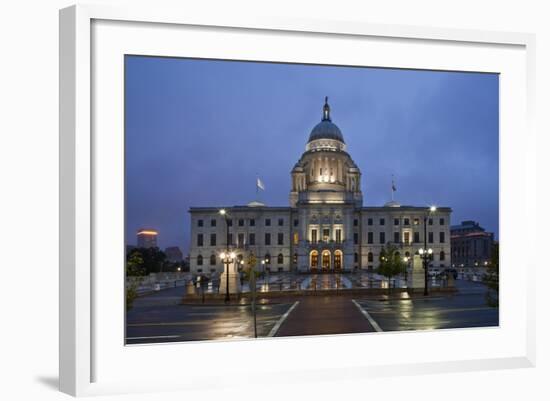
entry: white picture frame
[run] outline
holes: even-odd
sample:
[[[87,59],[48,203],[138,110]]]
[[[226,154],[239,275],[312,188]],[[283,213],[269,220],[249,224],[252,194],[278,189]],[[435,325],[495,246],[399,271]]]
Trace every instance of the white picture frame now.
[[[198,389],[206,383],[210,386],[234,386],[236,375],[224,375],[199,359],[199,355],[232,359],[237,366],[256,380],[325,380],[329,378],[361,378],[377,376],[535,366],[534,272],[533,245],[515,233],[521,228],[534,229],[536,210],[529,202],[531,191],[514,191],[514,187],[535,188],[535,137],[532,125],[534,94],[534,36],[530,34],[371,24],[361,22],[300,20],[285,18],[223,16],[187,14],[185,9],[168,10],[152,7],[115,8],[104,6],[78,5],[60,11],[60,390],[73,396],[173,389]],[[330,59],[300,51],[300,42],[308,41],[313,46],[338,40],[342,50],[331,53],[339,63],[366,65],[346,49],[347,44],[371,46],[373,60],[369,66],[417,68],[426,60],[425,69],[474,70],[497,72],[505,78],[501,84],[501,319],[500,328],[424,332],[371,334],[270,340],[174,344],[125,348],[122,337],[116,342],[123,323],[121,309],[109,314],[105,312],[105,302],[123,302],[123,270],[120,255],[108,252],[102,244],[119,244],[120,229],[100,239],[96,235],[108,221],[120,222],[120,198],[101,197],[108,189],[120,186],[120,115],[107,116],[103,110],[120,111],[121,72],[115,67],[125,52],[170,56],[197,56],[201,52],[222,58],[245,57],[254,50],[252,35],[262,35],[263,46],[255,59],[331,63]],[[429,344],[458,343],[458,349],[441,351],[421,358],[418,352],[396,351],[399,355],[383,357],[373,350],[368,361],[358,352],[331,360],[315,359],[309,352],[320,346],[337,349],[345,347],[377,348],[397,337],[402,344],[405,338],[416,348]],[[166,361],[167,367],[144,379],[131,367],[141,360],[148,365]],[[257,355],[261,352],[272,356],[273,365],[251,368],[251,361],[238,360],[237,355]],[[120,274],[108,278],[97,268],[105,259],[121,264]],[[181,49],[174,37],[180,34],[192,36],[201,42],[200,48]],[[185,354],[187,370],[174,376],[168,373]],[[232,46],[225,50],[215,48],[220,34],[232,38]],[[94,132],[108,132],[114,126],[113,144],[94,137]],[[289,352],[304,357],[293,361],[290,367],[277,357]],[[102,90],[100,80],[107,80],[116,96]],[[435,48],[441,60],[426,62]],[[113,336],[106,335],[104,328],[116,323]],[[414,49],[417,59],[405,60],[409,48]],[[512,267],[519,263],[522,270],[512,278]],[[291,39],[293,46],[276,45]],[[382,50],[399,45],[402,51]],[[465,56],[463,62],[456,60],[461,51]],[[108,169],[111,173],[108,180],[102,179]],[[99,153],[103,164],[97,162]]]

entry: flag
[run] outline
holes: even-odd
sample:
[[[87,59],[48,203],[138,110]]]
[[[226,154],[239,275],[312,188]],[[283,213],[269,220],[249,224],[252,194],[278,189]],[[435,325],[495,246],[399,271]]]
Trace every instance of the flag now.
[[[258,176],[257,181],[257,185],[256,183],[257,189],[265,190],[265,188],[264,184]]]
[[[396,190],[396,188],[393,177],[392,175],[392,191],[395,192]]]

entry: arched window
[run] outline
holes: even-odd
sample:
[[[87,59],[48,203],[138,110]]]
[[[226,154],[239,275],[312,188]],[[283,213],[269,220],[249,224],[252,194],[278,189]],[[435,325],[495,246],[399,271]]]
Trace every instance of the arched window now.
[[[271,262],[271,258],[270,254],[266,254],[264,258],[266,264],[270,264]]]
[[[394,255],[396,259],[400,259],[400,252],[396,251]]]
[[[405,257],[409,258],[410,256],[410,252],[406,251],[408,252],[405,252]]]
[[[373,254],[374,253],[370,252],[368,254],[368,262],[373,262],[374,256],[373,258]]]
[[[359,261],[359,257],[358,253],[354,253],[354,263],[358,263]]]
[[[210,265],[215,265],[216,263],[216,257],[213,253],[210,257]]]
[[[440,257],[440,261],[444,261],[445,259],[445,253],[446,252],[442,251],[440,253],[439,259]]]
[[[203,264],[203,259],[202,255],[198,255],[197,258],[197,265],[202,266]]]
[[[283,264],[284,260],[283,254],[281,252],[279,255],[278,253],[277,259],[277,263],[279,264]]]

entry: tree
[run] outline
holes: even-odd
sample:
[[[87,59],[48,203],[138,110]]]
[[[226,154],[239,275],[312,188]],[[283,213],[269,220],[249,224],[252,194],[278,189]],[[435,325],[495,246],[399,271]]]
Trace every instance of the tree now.
[[[144,275],[148,275],[151,273],[156,273],[164,271],[168,268],[166,254],[156,247],[151,248],[136,248],[131,251],[127,255],[127,262],[132,258],[136,258],[138,254],[141,259],[140,268],[142,269],[141,274]]]
[[[486,274],[484,274],[483,278],[483,282],[487,285],[488,289],[486,296],[486,300],[488,305],[492,307],[499,307],[499,246],[498,242],[495,242],[492,247],[492,254],[490,264],[488,265]]]
[[[139,251],[134,250],[127,255],[126,270],[126,309],[129,310],[132,308],[134,300],[137,296],[137,290],[142,280],[144,273],[144,269],[143,267],[144,261]]]
[[[391,278],[401,274],[406,273],[406,264],[401,258],[396,247],[388,243],[382,250],[380,256],[380,264],[378,269],[378,273],[388,278],[388,287],[391,291]]]

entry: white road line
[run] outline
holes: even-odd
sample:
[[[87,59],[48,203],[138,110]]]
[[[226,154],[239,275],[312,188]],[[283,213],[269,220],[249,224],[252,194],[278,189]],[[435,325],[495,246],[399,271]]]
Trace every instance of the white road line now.
[[[283,323],[289,315],[299,303],[299,301],[296,301],[289,309],[279,320],[271,330],[267,336],[268,337],[273,337],[278,331]]]
[[[153,336],[135,337],[126,337],[126,340],[134,340],[149,339],[153,339],[172,338],[178,338],[181,336],[177,335],[167,335],[163,336]]]
[[[365,317],[373,327],[374,328],[376,332],[381,332],[383,331],[381,327],[378,324],[362,306],[357,302],[353,299],[352,300],[352,301],[359,310]]]

